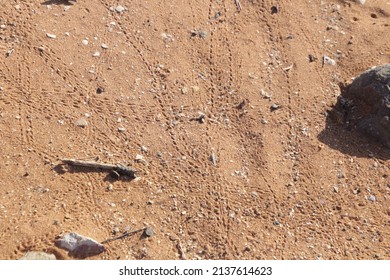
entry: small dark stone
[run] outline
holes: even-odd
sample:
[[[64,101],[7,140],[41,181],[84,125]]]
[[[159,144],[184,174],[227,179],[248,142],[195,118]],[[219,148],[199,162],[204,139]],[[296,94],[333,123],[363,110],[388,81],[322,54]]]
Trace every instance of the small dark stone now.
[[[313,62],[317,60],[317,57],[313,56],[315,55],[310,54],[308,55],[309,61],[309,62]]]
[[[218,11],[215,15],[214,18],[217,19],[222,15],[222,12]]]
[[[276,220],[272,223],[276,226],[280,225],[280,222]]]
[[[96,90],[96,93],[99,94],[103,93],[105,90],[104,88],[99,86]]]
[[[271,9],[271,14],[275,14],[278,13],[278,8],[276,6],[272,6]]]

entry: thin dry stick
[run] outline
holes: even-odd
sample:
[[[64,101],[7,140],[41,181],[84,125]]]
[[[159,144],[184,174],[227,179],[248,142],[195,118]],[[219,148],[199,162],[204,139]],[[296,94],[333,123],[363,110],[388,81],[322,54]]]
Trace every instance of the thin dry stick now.
[[[62,159],[62,163],[63,162],[70,165],[77,166],[88,167],[92,168],[108,170],[112,170],[117,167],[117,165],[104,163],[100,163],[95,161],[89,161],[73,159]]]
[[[127,232],[127,231],[121,235],[113,238],[108,239],[100,243],[102,244],[106,243],[120,239],[122,239],[126,237],[134,234],[145,230],[147,228],[140,228],[142,229],[138,229],[133,231]]]
[[[235,0],[236,8],[237,6],[237,11],[240,12],[241,10],[241,4],[239,0]]]
[[[134,178],[136,177],[136,171],[134,170],[130,167],[124,165],[118,164],[117,165],[113,164],[101,163],[93,161],[89,161],[73,159],[62,159],[62,162],[71,165],[75,166],[79,166],[93,168],[106,170],[113,171],[117,172],[119,175],[123,175],[128,176]]]

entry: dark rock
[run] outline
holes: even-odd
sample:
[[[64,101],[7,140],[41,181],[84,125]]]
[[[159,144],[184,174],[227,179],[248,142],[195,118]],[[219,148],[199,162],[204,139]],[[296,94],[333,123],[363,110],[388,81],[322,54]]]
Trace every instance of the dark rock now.
[[[349,85],[343,89],[338,101],[333,110],[332,114],[337,117],[338,121],[342,123],[348,128],[355,129],[368,137],[377,141],[386,147],[390,149],[390,63],[372,68],[364,72],[360,75]]]
[[[65,249],[69,251],[69,255],[74,256],[78,258],[85,258],[91,256],[97,255],[105,251],[105,247],[98,242],[90,238],[80,235],[76,233],[68,233],[56,241],[56,246],[60,248]]]
[[[96,89],[96,93],[100,94],[106,91],[105,90],[103,87],[100,86]]]

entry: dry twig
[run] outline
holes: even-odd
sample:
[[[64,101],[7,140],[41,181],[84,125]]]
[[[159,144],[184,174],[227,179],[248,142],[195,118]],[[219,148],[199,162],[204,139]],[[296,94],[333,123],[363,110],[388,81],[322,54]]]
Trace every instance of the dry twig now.
[[[107,170],[115,172],[120,175],[132,177],[130,178],[137,178],[136,171],[132,169],[133,168],[121,164],[117,164],[117,165],[113,164],[101,163],[93,161],[89,161],[73,159],[62,159],[62,162],[70,165],[77,166]]]
[[[122,239],[129,236],[139,232],[144,231],[147,229],[145,228],[140,228],[142,229],[138,229],[133,231],[127,231],[121,235],[116,237],[107,239],[100,243],[102,244],[117,240]]]

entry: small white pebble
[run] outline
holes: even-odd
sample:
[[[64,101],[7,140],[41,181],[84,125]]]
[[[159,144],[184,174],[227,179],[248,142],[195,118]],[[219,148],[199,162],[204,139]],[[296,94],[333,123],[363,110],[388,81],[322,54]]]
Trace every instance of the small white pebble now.
[[[56,35],[48,33],[47,32],[46,36],[51,39],[55,39],[56,37]]]

